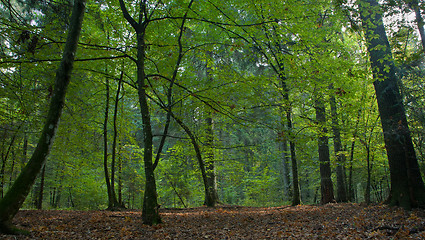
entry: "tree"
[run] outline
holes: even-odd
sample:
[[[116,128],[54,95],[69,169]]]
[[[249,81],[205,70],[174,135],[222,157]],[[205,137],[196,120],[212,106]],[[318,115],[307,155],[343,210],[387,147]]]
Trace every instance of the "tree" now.
[[[329,151],[327,131],[326,124],[326,110],[324,101],[318,96],[315,102],[316,115],[316,119],[318,126],[318,144],[319,162],[321,185],[320,183],[321,189],[321,204],[325,204],[328,203],[336,201],[334,198],[333,185],[331,177],[330,156]]]
[[[333,141],[334,145],[334,152],[336,156],[337,162],[336,160],[337,165],[336,169],[337,179],[337,191],[336,202],[348,202],[346,187],[345,174],[345,164],[346,160],[343,151],[340,127],[338,118],[337,107],[336,101],[334,93],[331,93],[330,100],[331,113],[332,123]],[[334,90],[332,86],[331,85],[331,90]],[[339,93],[342,94],[344,93]]]
[[[66,91],[70,81],[76,51],[84,14],[85,4],[85,0],[75,0],[69,28],[68,35],[63,55],[60,65],[57,71],[55,85],[51,99],[48,115],[36,148],[31,158],[3,199],[0,202],[0,231],[7,233],[17,233],[20,232],[11,226],[11,221],[21,207],[33,184],[38,174],[44,165],[54,139],[64,104]]]
[[[361,18],[368,49],[370,61],[374,79],[374,83],[384,137],[385,145],[387,151],[391,182],[391,190],[388,202],[392,205],[400,206],[406,209],[421,206],[425,206],[425,188],[419,168],[408,125],[402,100],[397,82],[396,68],[394,62],[382,18],[380,6],[376,0],[362,0],[358,2]]]

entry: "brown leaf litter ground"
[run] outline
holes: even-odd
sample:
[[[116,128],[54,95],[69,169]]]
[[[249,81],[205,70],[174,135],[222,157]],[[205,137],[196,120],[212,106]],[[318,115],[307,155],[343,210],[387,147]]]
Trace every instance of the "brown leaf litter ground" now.
[[[264,208],[225,206],[210,208],[203,207],[184,209],[160,209],[163,223],[155,226],[147,226],[142,224],[141,211],[131,210],[115,212],[105,211],[76,211],[54,210],[23,210],[18,213],[13,222],[19,227],[31,231],[31,236],[11,236],[0,234],[0,239],[12,240],[17,239],[177,239],[303,239],[425,239],[425,210],[405,211],[399,208],[390,208],[384,205],[365,206],[357,204],[346,203],[348,204],[329,204],[321,206],[306,205]]]

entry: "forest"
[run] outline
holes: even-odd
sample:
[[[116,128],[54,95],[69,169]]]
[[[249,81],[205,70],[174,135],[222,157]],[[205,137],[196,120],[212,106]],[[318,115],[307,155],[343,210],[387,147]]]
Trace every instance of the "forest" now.
[[[246,220],[267,217],[269,222],[283,221],[271,216],[281,216],[280,210],[307,215],[312,211],[341,211],[333,217],[339,218],[346,212],[398,211],[404,220],[425,221],[425,186],[423,180],[425,169],[425,81],[424,56],[425,42],[424,21],[425,3],[418,0],[284,0],[231,1],[200,0],[0,0],[0,233],[21,233],[18,228],[31,229],[37,220],[22,225],[26,217],[48,216],[53,210],[62,211],[64,215],[95,213],[130,222],[135,221],[157,231],[170,221],[182,222],[179,210],[191,215],[197,209],[205,216],[230,213]],[[378,230],[400,234],[423,233],[425,226],[395,227],[390,224],[368,228],[370,238]],[[288,237],[284,232],[270,228],[274,238]],[[244,236],[241,232],[218,239],[238,239]],[[251,212],[252,208],[270,212],[270,216]],[[347,230],[350,223],[344,223],[337,231]],[[219,238],[204,234],[194,238]],[[312,231],[324,230],[314,225]]]

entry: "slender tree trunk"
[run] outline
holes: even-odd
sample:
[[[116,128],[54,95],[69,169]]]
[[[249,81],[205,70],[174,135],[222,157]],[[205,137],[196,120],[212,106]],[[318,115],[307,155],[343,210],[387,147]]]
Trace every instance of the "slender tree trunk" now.
[[[44,165],[42,169],[41,175],[40,178],[40,186],[39,188],[37,202],[36,207],[39,211],[40,210],[42,209],[43,201],[44,188],[45,178],[45,173],[46,165]]]
[[[354,196],[353,177],[353,166],[354,154],[355,144],[355,140],[353,140],[351,144],[350,153],[349,166],[348,185],[347,183],[348,195],[348,200],[352,202],[354,201]]]
[[[371,180],[371,173],[370,156],[370,148],[369,146],[365,146],[367,154],[366,158],[367,164],[367,179],[365,193],[365,203],[369,205],[370,203],[370,198]]]
[[[291,156],[292,184],[293,189],[292,194],[292,205],[294,206],[300,204],[301,200],[300,197],[300,193],[298,175],[298,167],[295,149],[295,144],[292,131],[293,130],[292,115],[292,109],[291,104],[289,100],[289,90],[286,83],[285,69],[283,63],[284,62],[279,62],[279,71],[278,73],[280,81],[280,84],[282,88],[282,93],[283,101],[285,105],[284,110],[285,108],[286,119],[287,133],[289,141],[290,152]]]
[[[335,96],[331,94],[330,101],[332,121],[332,125],[334,149],[337,161],[336,173],[337,177],[337,193],[336,202],[348,202],[346,187],[345,172],[345,164],[346,160],[343,151],[341,140],[340,127],[338,119],[337,109]],[[333,88],[331,85],[331,91]]]
[[[207,202],[207,196],[205,197],[204,204],[211,207],[215,206],[219,199],[218,197],[217,190],[214,153],[213,149],[214,141],[214,127],[213,114],[211,109],[208,108],[204,110],[206,115],[205,124],[206,128],[205,135],[206,133],[205,150],[205,155],[204,159],[207,184],[208,191],[211,195],[211,197]],[[210,85],[213,81],[211,74],[211,67],[206,62],[206,76],[207,84]],[[208,51],[207,54],[209,58],[213,58],[212,53]]]
[[[413,9],[415,13],[416,25],[417,23],[418,30],[420,34],[422,47],[423,51],[425,51],[425,36],[424,25],[424,21],[421,14],[421,10],[419,5],[419,1],[417,0],[407,0],[409,7]]]
[[[331,177],[330,156],[329,151],[327,131],[326,124],[326,116],[325,105],[321,99],[317,99],[315,104],[316,112],[316,120],[319,126],[318,137],[319,160],[320,166],[321,190],[321,204],[325,204],[328,203],[336,201],[334,198],[333,185]]]
[[[111,181],[110,185],[111,189],[111,193],[113,197],[113,208],[123,208],[123,207],[119,202],[117,199],[115,189],[115,176],[116,154],[116,149],[118,132],[117,125],[118,107],[121,88],[123,76],[124,71],[121,71],[121,75],[118,84],[117,93],[116,93],[114,109],[113,122],[113,138],[112,147],[111,152],[112,150],[111,163]]]
[[[119,154],[118,159],[118,202],[120,206],[125,207],[125,205],[122,198],[122,185],[123,187],[122,178],[122,169],[123,161],[122,156],[123,155]],[[119,147],[119,148],[121,152],[121,143]]]
[[[298,167],[295,149],[295,143],[293,139],[292,138],[292,115],[291,117],[292,108],[289,107],[286,112],[286,115],[288,130],[290,130],[290,136],[291,138],[289,142],[290,147],[291,159],[292,181],[293,189],[292,194],[292,205],[295,206],[300,204],[302,202],[301,201],[298,176]]]
[[[212,148],[214,139],[213,130],[213,122],[212,113],[208,110],[208,116],[205,121],[206,123],[206,137],[205,148],[206,146],[205,155],[205,169],[207,181],[207,187],[212,196],[210,200],[205,199],[204,204],[211,207],[215,206],[219,199],[218,199],[216,179],[214,153]]]
[[[284,137],[280,139],[280,145],[283,153],[282,156],[282,169],[283,189],[285,197],[284,196],[284,201],[286,201],[290,199],[292,199],[291,185],[290,180],[290,171],[289,167],[290,155],[288,147],[288,143],[287,138],[283,136]]]
[[[181,127],[186,133],[189,137],[194,148],[200,169],[204,185],[205,195],[205,202],[206,206],[210,207],[214,207],[216,203],[216,198],[214,195],[213,189],[209,188],[207,180],[208,181],[205,164],[203,159],[202,156],[200,148],[196,140],[195,136],[186,124],[180,119],[172,112],[168,108],[167,111],[169,111],[170,115]]]
[[[106,186],[107,186],[108,202],[108,209],[112,209],[114,204],[113,197],[110,180],[109,174],[108,163],[108,126],[109,112],[110,92],[109,79],[107,76],[105,85],[106,89],[105,94],[106,99],[105,106],[104,120],[103,127],[103,143],[104,147],[103,162],[104,171]]]
[[[10,145],[9,143],[8,148],[5,154],[4,155],[2,151],[2,165],[0,171],[0,178],[1,176],[0,185],[0,198],[3,198],[4,192],[4,187],[6,179],[5,172],[7,159],[9,158],[9,154],[11,153],[14,142],[18,133],[18,131],[11,136],[11,138]],[[5,137],[6,135],[6,129],[5,131]],[[20,127],[19,126],[18,130],[20,129]]]
[[[376,93],[378,105],[390,169],[391,185],[391,189],[389,201],[390,205],[397,205],[407,209],[419,206],[425,206],[425,188],[420,171],[407,122],[405,111],[397,82],[396,68],[394,64],[390,46],[386,34],[382,18],[380,6],[376,0],[363,0],[359,2],[360,15],[362,22],[366,39],[373,75],[375,80],[374,85]]]
[[[11,225],[11,221],[21,207],[31,188],[39,172],[44,165],[54,138],[62,111],[65,99],[66,90],[69,83],[78,41],[81,29],[85,6],[85,0],[75,0],[68,33],[62,60],[56,75],[55,85],[47,117],[40,138],[31,158],[3,199],[0,202],[0,231],[7,233],[16,233],[17,231]]]

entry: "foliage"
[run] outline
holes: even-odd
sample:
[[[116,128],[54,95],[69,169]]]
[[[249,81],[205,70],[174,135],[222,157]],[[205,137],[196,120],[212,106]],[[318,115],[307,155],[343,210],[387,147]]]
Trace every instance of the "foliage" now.
[[[174,83],[170,86],[178,56],[178,37],[182,16],[187,10],[188,1],[148,1],[152,20],[146,32],[146,86],[154,136],[154,152],[158,151],[169,103],[173,113],[185,123],[195,135],[203,154],[211,150],[214,155],[218,192],[221,203],[254,206],[276,206],[289,203],[283,181],[282,136],[295,142],[299,169],[302,204],[318,203],[320,183],[317,142],[318,127],[315,117],[315,98],[336,97],[344,151],[347,159],[353,154],[353,159],[345,163],[347,180],[351,177],[356,202],[364,201],[367,172],[367,146],[371,152],[372,202],[383,201],[388,193],[389,174],[372,82],[365,44],[360,33],[355,31],[355,10],[332,1],[213,1],[195,1],[188,15],[181,41],[183,54]],[[118,106],[118,157],[121,162],[121,170],[116,169],[115,187],[127,208],[141,208],[145,181],[143,159],[143,128],[138,101],[134,61],[137,53],[134,33],[123,17],[117,1],[89,1],[75,68],[59,130],[47,164],[43,207],[48,208],[101,209],[107,206],[107,194],[104,182],[102,128],[105,106],[105,83],[109,79],[111,93],[117,92],[117,82],[122,70],[124,83]],[[51,5],[41,1],[11,1],[13,9],[2,2],[0,6],[1,16],[0,83],[1,189],[5,193],[34,149],[50,96],[56,62],[62,49],[70,6],[69,1],[53,1]],[[193,147],[186,134],[172,119],[156,172],[159,203],[164,207],[195,207],[203,204],[203,183]],[[422,56],[420,52],[417,37],[409,24],[397,20],[395,28],[389,28],[393,49],[402,80],[404,98],[414,142],[423,170],[425,165],[423,86],[424,80]],[[292,106],[293,129],[287,132],[282,124],[282,108]],[[208,147],[205,120],[210,112],[214,121],[214,145]],[[131,15],[136,16],[139,9],[138,1],[125,1]],[[24,207],[32,208],[40,184],[39,180]],[[278,83],[283,72],[287,87],[288,101],[282,97],[286,90]],[[406,14],[396,6],[389,5],[387,14]],[[331,147],[331,167],[335,170],[337,163]],[[112,136],[113,124],[111,119],[108,123],[108,133]],[[113,113],[114,98],[111,97],[110,117]],[[332,127],[329,116],[326,127]],[[170,103],[167,95],[172,92]],[[330,145],[333,140],[329,131]]]

